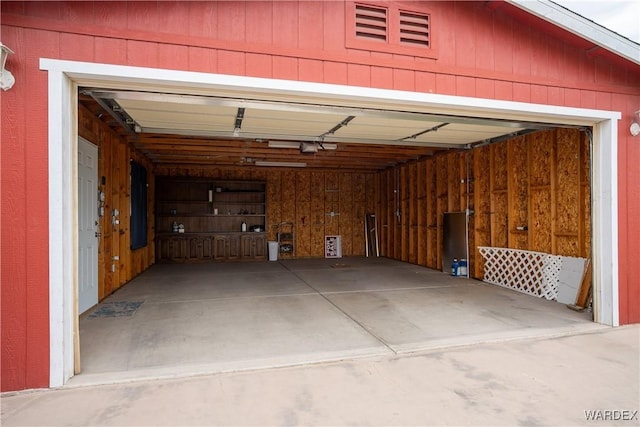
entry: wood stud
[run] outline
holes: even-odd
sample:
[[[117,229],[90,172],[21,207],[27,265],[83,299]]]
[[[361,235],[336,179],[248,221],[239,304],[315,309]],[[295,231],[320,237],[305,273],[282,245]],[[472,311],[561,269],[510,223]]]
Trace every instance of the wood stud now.
[[[475,249],[479,246],[497,246],[539,251],[559,255],[589,257],[591,242],[590,221],[590,208],[589,141],[582,132],[571,129],[559,129],[539,132],[465,152],[452,152],[417,161],[415,165],[411,164],[381,173],[382,190],[388,193],[380,198],[383,204],[380,209],[388,219],[393,211],[393,187],[388,184],[394,172],[400,172],[400,186],[412,188],[406,202],[417,216],[411,227],[404,228],[395,235],[389,232],[382,234],[382,247],[390,248],[384,255],[441,270],[442,220],[444,212],[471,209],[469,241],[470,245],[469,270],[473,277],[482,278],[484,271],[483,261]],[[407,248],[400,253],[393,253],[393,248]],[[426,226],[424,237],[420,227]],[[466,180],[470,180],[467,191]],[[424,205],[420,203],[424,194]]]

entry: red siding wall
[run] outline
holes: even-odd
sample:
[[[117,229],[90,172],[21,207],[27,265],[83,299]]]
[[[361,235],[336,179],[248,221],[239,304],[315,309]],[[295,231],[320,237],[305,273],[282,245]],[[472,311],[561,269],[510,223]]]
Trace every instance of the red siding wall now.
[[[630,323],[640,322],[640,281],[630,272],[631,260],[640,258],[640,228],[640,161],[640,142],[627,132],[632,113],[640,108],[640,74],[637,67],[599,51],[589,56],[589,44],[499,2],[408,2],[405,7],[431,13],[437,58],[350,49],[345,48],[346,8],[343,2],[278,1],[234,2],[18,2],[2,1],[2,42],[15,51],[6,64],[16,78],[15,88],[1,94],[2,118],[1,198],[2,350],[2,391],[48,386],[48,361],[47,122],[47,75],[38,69],[40,57],[365,86],[621,111],[623,115],[619,133],[620,322]]]

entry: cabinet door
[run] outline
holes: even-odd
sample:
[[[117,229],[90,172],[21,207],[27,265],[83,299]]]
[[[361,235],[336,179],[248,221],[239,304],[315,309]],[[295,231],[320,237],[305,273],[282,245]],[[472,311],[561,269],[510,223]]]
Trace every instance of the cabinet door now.
[[[248,234],[250,235],[243,235],[241,238],[241,257],[244,259],[266,259],[267,250],[266,243],[266,236],[261,235]]]
[[[254,251],[254,259],[267,259],[267,243],[265,235],[254,236],[254,245],[253,243]]]
[[[227,255],[227,259],[238,259],[240,256],[240,237],[232,235],[228,236]]]
[[[209,237],[204,237],[201,239],[202,249],[202,258],[206,260],[210,260],[213,256],[213,250],[212,239]]]
[[[169,247],[170,259],[173,261],[184,261],[188,256],[188,252],[187,243],[186,239],[182,238],[170,238],[169,243]]]
[[[188,239],[188,256],[189,260],[197,260],[202,259],[202,239],[198,237],[192,237]]]
[[[216,235],[213,239],[213,259],[219,261],[225,260],[227,257],[227,250],[228,240],[227,236],[221,235]]]
[[[156,252],[156,262],[165,262],[170,259],[169,250],[169,239],[161,238],[163,239],[158,239],[157,243]]]
[[[253,241],[252,236],[247,235],[243,235],[241,238],[241,258],[245,259],[249,259],[254,257],[254,252],[252,246],[254,242]]]

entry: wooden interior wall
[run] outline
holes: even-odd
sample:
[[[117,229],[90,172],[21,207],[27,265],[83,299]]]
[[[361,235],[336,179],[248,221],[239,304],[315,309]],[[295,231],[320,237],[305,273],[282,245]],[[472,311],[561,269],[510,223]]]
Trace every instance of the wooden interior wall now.
[[[99,219],[99,228],[101,232],[98,257],[98,296],[101,300],[142,272],[155,262],[154,215],[148,215],[148,243],[146,247],[135,250],[130,250],[130,178],[129,161],[133,159],[146,167],[148,185],[148,212],[153,213],[154,183],[152,166],[145,157],[131,149],[122,138],[80,105],[78,112],[79,120],[78,127],[80,136],[98,146],[98,162],[99,190],[105,192],[105,215]],[[120,210],[119,225],[113,225],[111,214],[114,209]]]
[[[360,256],[365,254],[364,222],[366,212],[376,212],[378,189],[378,182],[376,173],[297,170],[289,169],[269,169],[245,167],[239,168],[197,167],[178,167],[162,166],[155,169],[156,176],[205,177],[215,179],[244,180],[258,180],[267,182],[267,231],[269,240],[276,240],[277,227],[281,222],[294,223],[295,239],[295,258],[324,257],[324,235],[341,235],[343,256]]]
[[[381,191],[378,210],[380,221],[381,255],[437,269],[442,269],[442,222],[444,213],[468,210],[473,213],[469,218],[470,275],[481,279],[484,274],[482,259],[477,251],[477,246],[493,246],[538,251],[568,256],[590,257],[591,239],[591,214],[590,151],[588,139],[584,133],[574,129],[557,129],[538,132],[467,151],[452,152],[423,159],[381,172],[378,177]]]

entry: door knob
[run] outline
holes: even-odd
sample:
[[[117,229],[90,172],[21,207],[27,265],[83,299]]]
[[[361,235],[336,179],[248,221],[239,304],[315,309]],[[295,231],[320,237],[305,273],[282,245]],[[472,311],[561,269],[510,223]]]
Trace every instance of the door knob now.
[[[98,238],[101,236],[101,232],[97,231],[95,233],[95,237]]]

